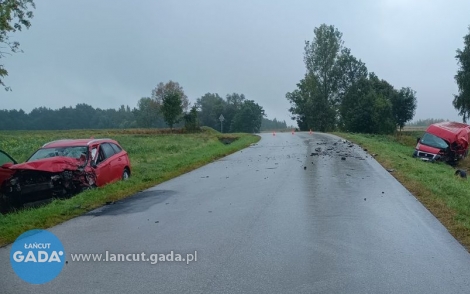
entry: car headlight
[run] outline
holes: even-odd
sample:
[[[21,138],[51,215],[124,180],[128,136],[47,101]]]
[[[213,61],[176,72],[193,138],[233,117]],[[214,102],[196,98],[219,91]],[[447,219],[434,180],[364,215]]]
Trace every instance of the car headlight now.
[[[18,183],[18,178],[13,178],[11,180],[10,178],[10,183],[13,187],[14,186]]]

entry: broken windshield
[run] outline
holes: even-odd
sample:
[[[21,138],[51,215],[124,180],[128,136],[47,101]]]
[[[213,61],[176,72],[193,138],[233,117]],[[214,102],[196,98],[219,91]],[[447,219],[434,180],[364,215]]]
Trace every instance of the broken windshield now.
[[[425,133],[420,142],[422,144],[433,147],[441,149],[445,149],[448,148],[448,143],[441,138],[429,133]]]
[[[70,158],[81,159],[85,161],[87,157],[87,146],[76,146],[72,147],[63,147],[47,148],[39,149],[26,161],[29,162],[41,159],[59,156],[70,157]]]

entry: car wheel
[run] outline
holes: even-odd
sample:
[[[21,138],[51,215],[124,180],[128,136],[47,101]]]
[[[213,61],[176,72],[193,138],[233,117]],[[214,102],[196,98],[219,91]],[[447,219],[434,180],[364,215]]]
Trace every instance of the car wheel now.
[[[126,169],[128,168],[124,169],[122,176],[122,180],[124,181],[129,179],[130,177],[130,173],[128,169]]]

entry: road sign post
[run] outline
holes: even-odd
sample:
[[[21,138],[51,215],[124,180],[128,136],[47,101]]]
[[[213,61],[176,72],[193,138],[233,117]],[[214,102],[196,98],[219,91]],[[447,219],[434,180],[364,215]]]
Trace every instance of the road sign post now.
[[[224,116],[221,114],[219,118],[219,119],[221,123],[221,133],[223,133],[223,126]]]

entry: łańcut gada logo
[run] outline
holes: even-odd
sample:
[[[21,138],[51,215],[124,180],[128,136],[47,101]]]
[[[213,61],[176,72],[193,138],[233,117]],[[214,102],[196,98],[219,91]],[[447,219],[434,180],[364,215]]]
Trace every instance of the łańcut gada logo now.
[[[25,281],[34,284],[43,284],[52,280],[58,276],[62,269],[65,262],[65,251],[61,242],[54,234],[45,230],[39,230],[37,229],[28,231],[19,236],[13,244],[10,253],[10,261],[13,269],[18,276]]]

